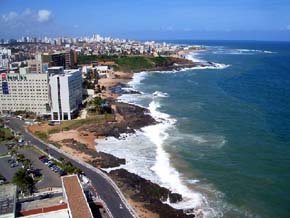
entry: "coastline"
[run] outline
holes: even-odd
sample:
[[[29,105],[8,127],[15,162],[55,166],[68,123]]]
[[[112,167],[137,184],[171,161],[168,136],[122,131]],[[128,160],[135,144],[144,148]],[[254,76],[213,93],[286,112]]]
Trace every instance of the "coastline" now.
[[[134,134],[135,131],[147,126],[154,125],[158,123],[150,114],[149,110],[136,105],[116,101],[122,94],[115,92],[114,87],[120,86],[124,86],[132,80],[134,73],[116,72],[117,77],[102,79],[99,81],[101,85],[106,87],[106,91],[99,96],[108,99],[114,112],[116,122],[103,123],[103,125],[95,124],[84,125],[76,129],[54,133],[49,136],[49,141],[56,143],[61,146],[62,150],[98,168],[117,168],[126,163],[126,160],[103,152],[98,152],[95,150],[94,143],[97,145],[99,139],[103,139],[111,136],[119,139],[122,134]],[[108,174],[118,185],[133,208],[138,212],[140,217],[177,217],[194,217],[194,215],[185,215],[182,210],[175,209],[164,202],[168,201],[167,197],[170,196],[169,202],[176,203],[182,200],[182,195],[170,191],[170,190],[134,174],[122,169],[117,169],[112,171]],[[158,70],[166,70],[168,71],[172,69],[179,70],[181,66],[175,66],[168,68],[158,68]],[[159,194],[146,198],[150,190]],[[137,190],[136,186],[141,187],[148,186],[147,190]],[[30,132],[35,133],[32,127],[29,127]],[[132,179],[136,182],[131,183]],[[39,129],[39,124],[36,128]],[[48,128],[47,126],[42,128]],[[151,70],[156,71],[157,69]]]
[[[128,85],[133,79],[135,75],[144,72],[148,73],[161,72],[182,71],[192,69],[199,69],[205,67],[216,67],[215,63],[205,61],[197,62],[186,57],[183,58],[177,58],[178,62],[173,65],[141,70],[137,72],[124,72],[116,71],[110,74],[109,77],[99,79],[98,84],[105,89],[96,96],[107,100],[111,106],[113,113],[113,117],[103,122],[84,124],[72,130],[67,130],[49,134],[49,141],[60,146],[62,150],[84,161],[97,168],[102,168],[105,173],[107,168],[111,171],[108,174],[117,184],[133,207],[136,206],[135,210],[139,212],[139,217],[147,217],[146,214],[152,213],[151,216],[188,217],[203,217],[202,212],[199,208],[193,208],[193,205],[200,205],[198,204],[192,204],[195,200],[187,202],[186,207],[172,206],[183,200],[180,189],[187,199],[192,197],[200,199],[199,193],[193,195],[185,192],[191,192],[187,187],[178,181],[179,191],[172,192],[170,189],[174,184],[167,186],[156,184],[141,176],[122,169],[122,165],[126,164],[126,159],[117,157],[107,152],[101,152],[97,151],[99,140],[107,140],[108,136],[120,140],[124,139],[124,135],[133,134],[142,129],[159,128],[159,123],[162,127],[164,121],[167,117],[159,119],[160,112],[157,116],[152,115],[152,110],[131,103],[121,102],[118,98],[125,94],[133,95],[141,93]],[[149,184],[150,188],[158,192],[165,189],[165,195],[156,195],[151,198],[143,198],[149,190],[139,190],[130,183],[132,179],[140,183],[137,187]],[[174,180],[179,180],[179,174],[174,168]],[[165,158],[167,163],[170,163],[168,155],[164,154],[161,158]],[[180,196],[175,199],[167,199],[168,195]],[[161,153],[164,152],[161,143],[156,149],[162,150]],[[189,51],[182,53],[189,56],[193,51]],[[188,216],[180,208],[187,209]],[[155,167],[154,171],[161,171]],[[159,107],[155,105],[154,111]],[[167,171],[168,175],[173,172]],[[43,128],[49,128],[49,125]]]

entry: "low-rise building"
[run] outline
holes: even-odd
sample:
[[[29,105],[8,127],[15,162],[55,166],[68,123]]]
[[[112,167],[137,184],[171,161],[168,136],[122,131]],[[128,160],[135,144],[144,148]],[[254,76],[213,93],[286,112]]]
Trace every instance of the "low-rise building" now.
[[[71,176],[66,176],[62,177],[63,190],[64,196],[68,204],[68,206],[70,217],[75,218],[83,217],[84,218],[93,218],[93,215],[89,205],[87,201],[86,197],[79,179],[77,175],[69,175]]]
[[[16,201],[16,186],[12,184],[7,184],[5,185],[1,185],[0,188],[0,218],[15,218],[15,213],[16,207],[15,209]]]

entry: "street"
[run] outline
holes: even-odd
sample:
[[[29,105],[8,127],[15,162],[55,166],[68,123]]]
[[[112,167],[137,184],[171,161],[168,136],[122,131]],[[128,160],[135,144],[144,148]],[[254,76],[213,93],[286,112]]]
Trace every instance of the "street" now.
[[[101,175],[95,172],[91,169],[82,165],[72,158],[68,158],[68,157],[55,150],[50,148],[39,140],[33,137],[25,131],[24,121],[14,118],[10,118],[10,122],[8,124],[9,127],[16,131],[21,133],[25,141],[29,141],[40,149],[43,150],[48,150],[49,154],[58,159],[63,158],[67,159],[75,166],[81,169],[90,180],[97,191],[99,195],[102,199],[107,205],[113,217],[120,218],[125,218],[134,217],[123,203],[123,202],[115,189],[111,183]],[[122,205],[122,208],[119,206]]]

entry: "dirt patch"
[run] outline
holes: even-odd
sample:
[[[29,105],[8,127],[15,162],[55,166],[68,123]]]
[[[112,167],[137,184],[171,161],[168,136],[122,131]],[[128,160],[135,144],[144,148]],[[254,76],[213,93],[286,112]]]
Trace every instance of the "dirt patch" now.
[[[95,149],[96,144],[95,141],[96,138],[94,134],[90,132],[84,131],[72,130],[68,130],[70,131],[64,131],[57,133],[52,134],[49,136],[49,140],[52,141],[56,142],[60,142],[67,139],[72,139],[76,141],[86,145],[91,149]]]

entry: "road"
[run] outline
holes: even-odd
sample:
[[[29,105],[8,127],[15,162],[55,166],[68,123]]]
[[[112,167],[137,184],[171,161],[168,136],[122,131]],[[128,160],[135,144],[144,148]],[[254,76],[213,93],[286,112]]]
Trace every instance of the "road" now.
[[[94,187],[103,201],[105,202],[113,217],[120,218],[129,218],[134,217],[127,207],[123,202],[116,190],[110,182],[102,175],[95,172],[92,168],[86,167],[74,159],[73,158],[69,158],[65,155],[61,153],[56,150],[52,149],[47,145],[39,140],[35,138],[25,131],[24,121],[14,118],[10,118],[10,122],[7,125],[14,130],[22,134],[24,140],[29,141],[40,149],[44,150],[48,149],[48,153],[57,159],[62,158],[68,159],[73,165],[81,169],[85,174],[91,181]],[[119,206],[122,205],[122,207]]]

